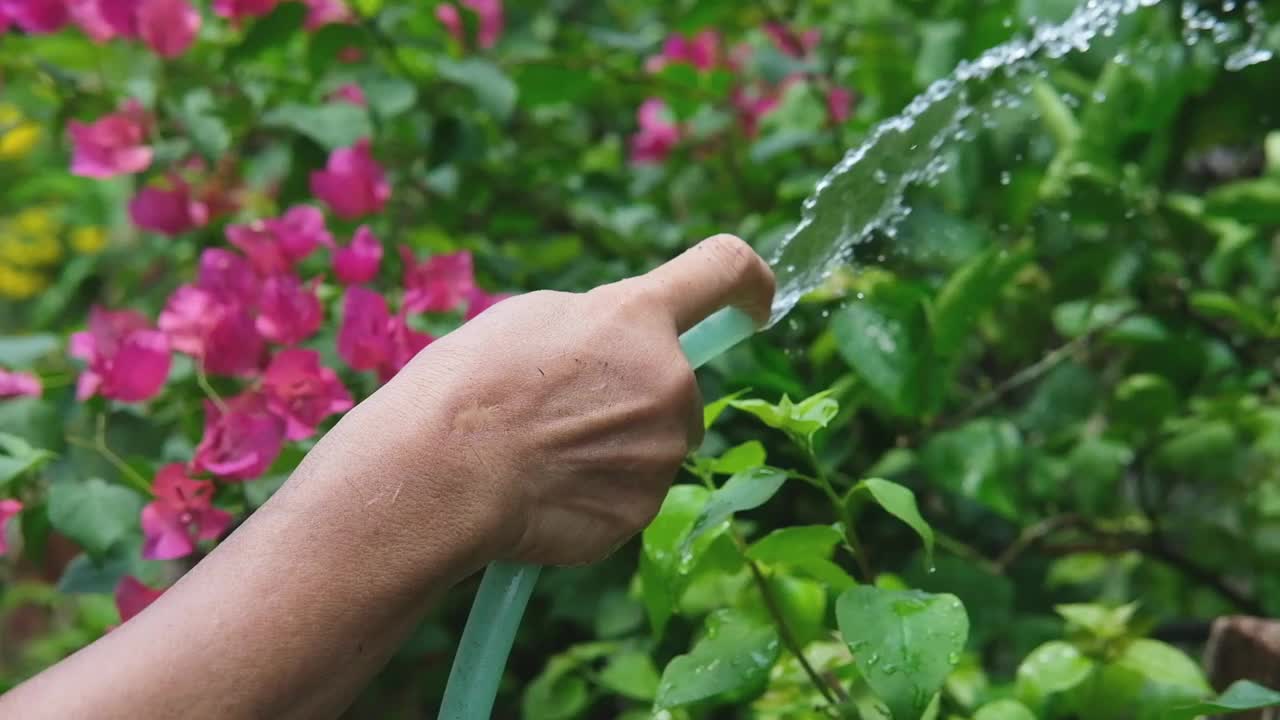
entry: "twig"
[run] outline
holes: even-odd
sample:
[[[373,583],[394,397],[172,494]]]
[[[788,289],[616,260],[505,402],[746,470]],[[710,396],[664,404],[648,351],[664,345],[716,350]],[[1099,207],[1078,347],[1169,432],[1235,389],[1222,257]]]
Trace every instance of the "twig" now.
[[[1076,515],[1061,515],[1048,518],[1023,529],[1018,538],[994,561],[994,565],[1000,573],[1004,573],[1024,552],[1057,530],[1079,525],[1083,519]]]
[[[68,435],[64,438],[69,444],[95,451],[111,464],[120,474],[127,484],[145,495],[151,495],[151,485],[146,479],[106,445],[105,438],[103,431],[104,425],[100,416],[99,435],[92,441],[76,436]]]
[[[196,373],[197,385],[217,408],[221,414],[226,415],[228,412],[228,407],[222,398],[210,384],[202,363],[202,359],[197,359],[196,366]]]

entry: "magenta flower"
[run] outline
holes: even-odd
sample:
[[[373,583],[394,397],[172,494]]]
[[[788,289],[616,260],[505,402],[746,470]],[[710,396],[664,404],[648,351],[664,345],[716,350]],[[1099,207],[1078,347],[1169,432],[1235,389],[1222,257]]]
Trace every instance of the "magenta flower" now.
[[[0,556],[4,556],[8,551],[7,537],[8,533],[7,526],[10,519],[20,513],[23,508],[23,504],[17,500],[9,499],[0,499]]]
[[[201,26],[201,14],[186,0],[141,0],[137,7],[137,17],[138,35],[149,48],[162,58],[175,58],[186,52],[194,42]]]
[[[663,162],[678,142],[680,138],[680,128],[671,118],[665,103],[659,98],[650,98],[643,103],[637,111],[638,131],[631,139],[631,161],[636,164],[657,164]]]
[[[278,0],[213,0],[213,10],[219,16],[236,21],[251,17],[257,17],[269,14],[277,4]]]
[[[230,244],[242,251],[254,269],[263,277],[290,272],[292,265],[274,230],[273,225],[268,221],[257,220],[247,224],[228,225],[225,230],[225,234]]]
[[[314,31],[325,25],[350,22],[352,18],[350,10],[342,0],[304,0],[308,10],[304,26],[307,31]]]
[[[87,362],[87,368],[80,374],[77,384],[77,399],[84,400],[97,394],[124,402],[138,402],[151,398],[159,392],[167,379],[171,361],[169,342],[164,334],[151,328],[144,315],[130,310],[108,311],[95,306],[90,311],[88,330],[75,333],[70,338],[70,355]]]
[[[348,285],[367,282],[376,277],[383,255],[383,248],[381,243],[367,226],[361,225],[356,231],[350,244],[336,249],[333,255],[333,264],[336,276],[341,283]]]
[[[161,468],[154,479],[152,488],[155,499],[144,507],[141,513],[141,524],[144,535],[143,558],[151,560],[167,560],[185,557],[194,551],[196,542],[216,539],[227,529],[233,518],[230,513],[213,507],[214,483],[189,478],[182,464],[174,463]]]
[[[39,397],[42,393],[42,385],[40,379],[33,374],[16,371],[10,371],[0,368],[0,399],[26,396]]]
[[[834,123],[844,123],[850,116],[853,108],[854,96],[851,90],[837,86],[829,89],[826,97],[829,116]]]
[[[290,263],[295,263],[306,257],[319,246],[332,246],[333,240],[327,229],[322,211],[314,206],[306,205],[299,205],[291,208],[281,217],[268,223],[278,239],[281,251]]]
[[[752,88],[737,87],[732,94],[732,102],[739,113],[739,119],[745,134],[750,137],[757,133],[760,121],[780,105],[782,94],[782,89],[772,89],[759,86]]]
[[[256,307],[260,290],[258,277],[251,265],[243,256],[224,248],[207,248],[201,254],[197,279],[197,286],[212,293],[225,302],[237,303],[246,307]]]
[[[286,421],[286,439],[293,441],[305,439],[314,434],[316,427],[332,414],[345,412],[354,406],[352,397],[333,370],[322,366],[319,352],[303,349],[286,349],[276,354],[264,374],[262,386],[270,409]]]
[[[353,147],[337,149],[330,156],[325,170],[313,172],[310,177],[311,191],[331,208],[335,214],[344,219],[353,219],[380,211],[390,197],[390,188],[383,169],[372,157],[369,140],[359,140]]]
[[[498,41],[503,33],[505,25],[504,11],[502,0],[462,0],[461,4],[477,16],[477,45],[483,49],[492,48]],[[441,3],[436,6],[435,12],[437,19],[441,22],[452,37],[461,45],[466,46],[463,20],[458,7],[451,3]]]
[[[94,178],[106,178],[145,171],[151,164],[154,155],[151,147],[144,144],[149,123],[148,115],[136,100],[131,99],[126,101],[120,111],[102,117],[88,125],[72,120],[67,128],[73,144],[72,174]]]
[[[139,191],[129,203],[129,212],[132,222],[141,229],[171,236],[178,235],[203,226],[208,222],[208,208],[206,204],[191,197],[189,185],[174,175],[167,180],[167,189],[154,186],[148,186]]]
[[[71,20],[89,37],[95,42],[102,43],[114,37],[118,34],[102,13],[100,0],[68,0],[67,5]],[[3,20],[3,12],[0,10],[0,24]],[[0,27],[1,33],[4,27]]]
[[[122,623],[127,621],[138,614],[162,595],[165,590],[152,588],[143,584],[133,576],[124,576],[117,584],[114,595],[116,604]]]
[[[467,298],[467,310],[465,314],[465,320],[470,320],[477,316],[494,305],[512,296],[513,295],[504,293],[490,294],[479,288],[473,288]]]
[[[803,59],[809,56],[820,43],[822,35],[818,29],[810,29],[799,33],[778,22],[767,22],[764,27],[764,31],[774,45],[780,52],[797,59]]]
[[[158,319],[158,326],[167,336],[173,348],[198,359],[206,372],[224,375],[240,375],[259,369],[265,345],[248,310],[243,304],[200,287],[185,285],[178,288],[169,298]]]
[[[450,254],[436,255],[421,263],[416,263],[412,250],[402,245],[400,250],[404,265],[404,282],[405,288],[404,309],[409,312],[445,312],[453,310],[463,302],[474,288],[473,261],[470,251],[461,251]]]
[[[457,6],[449,2],[443,2],[436,5],[435,10],[435,15],[437,19],[445,28],[451,37],[458,43],[465,46],[464,28],[461,14]]]
[[[391,316],[384,298],[377,293],[359,286],[352,286],[347,289],[344,299],[343,317],[338,339],[338,355],[352,368],[358,370],[376,370],[384,380],[398,372],[414,355],[433,341],[431,336],[411,329],[403,316]]]
[[[703,71],[714,69],[719,64],[721,41],[720,34],[713,30],[705,30],[689,39],[678,33],[671,34],[664,43],[662,52],[648,59],[645,67],[650,72],[659,72],[671,63],[685,63]]]
[[[347,83],[334,90],[329,96],[329,101],[340,102],[345,102],[360,107],[367,107],[367,102],[366,97],[361,87],[354,83]]]
[[[263,284],[259,301],[259,314],[256,320],[257,331],[268,340],[287,345],[297,344],[314,334],[320,327],[323,321],[323,307],[316,293],[318,279],[305,286],[296,276],[289,274],[268,277]]]
[[[205,401],[205,424],[203,437],[196,449],[192,465],[197,472],[209,472],[227,481],[242,481],[259,477],[272,465],[281,450],[285,435],[285,421],[270,410],[265,395],[250,391],[225,401],[222,406],[211,401]]]
[[[69,14],[65,0],[0,0],[0,18],[7,18],[0,29],[5,29],[10,21],[29,34],[44,34],[56,32],[69,22]]]

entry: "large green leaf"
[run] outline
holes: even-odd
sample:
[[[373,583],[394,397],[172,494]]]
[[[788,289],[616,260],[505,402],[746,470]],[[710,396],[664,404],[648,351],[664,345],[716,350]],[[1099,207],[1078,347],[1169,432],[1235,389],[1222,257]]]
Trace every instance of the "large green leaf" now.
[[[6,433],[0,432],[0,488],[27,472],[32,470],[53,459],[55,455],[48,451],[32,447],[27,441],[20,437]]]
[[[515,106],[518,93],[517,85],[497,66],[486,60],[474,58],[458,61],[445,59],[438,62],[437,69],[442,78],[465,87],[472,91],[481,105],[500,120],[509,117]]]
[[[29,335],[8,335],[0,336],[0,365],[8,369],[26,368],[31,366],[34,362],[56,351],[61,346],[61,341],[57,336],[50,334],[31,334]]]
[[[708,617],[706,632],[688,654],[677,656],[665,668],[656,695],[655,710],[663,710],[715,698],[730,692],[763,685],[780,653],[780,642],[773,626],[760,624],[733,610],[719,610]]]
[[[983,419],[971,422],[957,429],[937,434],[925,445],[922,457],[923,466],[929,478],[938,485],[982,504],[994,511],[1011,519],[1018,518],[1018,498],[1016,480],[1023,461],[1023,448],[1021,436],[1012,425],[1006,422]]]
[[[286,103],[270,111],[263,116],[262,121],[265,125],[291,129],[313,140],[328,151],[352,145],[358,140],[371,137],[372,129],[368,113],[364,108],[347,103],[329,103],[317,106],[311,106],[294,103]]]
[[[786,394],[776,405],[759,399],[734,399],[729,402],[730,406],[741,411],[751,414],[769,426],[781,430],[802,441],[809,439],[818,431],[827,427],[839,412],[839,403],[830,396],[830,391],[823,391],[794,404]]]
[[[918,416],[930,412],[935,406],[934,392],[937,367],[923,296],[904,286],[893,285],[879,290],[866,299],[850,303],[833,318],[833,326],[840,355],[862,378],[872,393],[881,398],[892,412],[906,416]]]
[[[823,525],[785,527],[773,531],[747,548],[746,557],[757,562],[786,567],[820,581],[832,589],[839,591],[852,587],[856,584],[846,571],[830,560],[833,550],[842,541],[842,534],[836,527]]]
[[[1276,707],[1280,707],[1280,693],[1247,680],[1240,680],[1228,687],[1218,698],[1193,705],[1179,708],[1165,715],[1166,720],[1191,720],[1198,716],[1233,713],[1242,711]]]
[[[684,542],[686,549],[706,532],[718,526],[737,512],[754,509],[766,503],[781,488],[787,477],[785,473],[775,469],[758,467],[735,474],[721,487],[714,492],[697,518]]]
[[[852,651],[859,671],[875,693],[889,708],[894,720],[917,720],[941,687],[947,675],[958,662],[968,634],[968,620],[961,601],[953,595],[934,595],[918,591],[895,591],[860,585],[845,591],[837,601],[836,615],[840,631]]]
[[[695,563],[698,556],[710,543],[713,538],[712,533],[686,548],[684,541],[690,529],[703,511],[711,494],[706,488],[694,485],[675,485],[669,491],[658,513],[642,534],[642,550],[640,565],[643,588],[643,598],[650,621],[657,636],[661,635],[679,596],[687,584],[689,571]]]
[[[987,704],[978,709],[974,716],[974,720],[1037,720],[1035,714],[1024,705],[1014,700],[998,700]]]
[[[1094,662],[1085,656],[1073,645],[1060,641],[1051,641],[1038,647],[1027,656],[1017,668],[1017,681],[1019,690],[1024,699],[1033,704],[1038,704],[1050,695],[1069,690],[1083,682],[1093,670]]]
[[[660,678],[652,660],[647,654],[640,652],[624,652],[610,658],[607,664],[597,677],[600,684],[611,691],[635,700],[653,701],[660,683]]]
[[[65,481],[52,483],[49,491],[48,514],[54,528],[74,540],[91,555],[100,555],[137,528],[143,500],[137,493],[122,487],[110,485],[98,477],[83,482]]]
[[[934,302],[933,317],[933,339],[939,356],[955,357],[968,343],[981,316],[994,305],[1003,290],[1016,274],[1031,258],[1032,252],[1028,246],[1012,250],[998,247],[992,247],[957,270],[942,288]]]
[[[920,536],[925,548],[927,562],[932,563],[934,540],[933,530],[920,514],[914,493],[904,486],[879,478],[868,478],[859,483],[859,487],[863,489],[885,510],[909,526]]]

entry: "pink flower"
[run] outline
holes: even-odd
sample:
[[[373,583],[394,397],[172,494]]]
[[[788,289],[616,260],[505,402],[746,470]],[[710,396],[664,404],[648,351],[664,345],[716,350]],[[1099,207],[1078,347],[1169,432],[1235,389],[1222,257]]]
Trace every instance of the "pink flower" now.
[[[720,35],[715,30],[705,30],[687,40],[683,35],[676,33],[668,36],[659,55],[651,56],[646,63],[646,69],[650,72],[659,72],[668,65],[674,63],[687,63],[702,71],[714,69],[719,62],[721,41]]]
[[[102,12],[100,0],[68,0],[67,7],[72,21],[89,37],[95,42],[102,43],[116,36],[117,32],[104,16]],[[4,13],[0,11],[0,16]],[[4,31],[1,26],[0,31]],[[0,21],[4,20],[0,17]]]
[[[201,14],[186,0],[141,0],[137,8],[138,34],[148,47],[162,58],[175,58],[186,52],[194,42],[201,26]]]
[[[182,464],[174,463],[161,467],[153,481],[153,493],[156,499],[144,507],[141,513],[141,525],[145,538],[141,557],[151,560],[165,560],[185,557],[194,551],[196,542],[217,539],[226,529],[234,518],[228,512],[212,507],[214,486],[212,482],[188,478]]]
[[[758,130],[760,121],[779,106],[781,99],[781,91],[760,87],[750,89],[740,87],[735,89],[732,95],[732,103],[739,112],[740,122],[746,135],[750,137],[755,135]]]
[[[154,155],[151,147],[144,144],[149,123],[148,115],[136,100],[129,99],[119,112],[104,116],[88,125],[72,120],[68,128],[73,144],[72,174],[94,178],[108,178],[123,174],[132,174],[146,170],[151,164]]]
[[[115,600],[122,624],[138,614],[162,595],[165,590],[151,588],[143,584],[132,576],[124,576],[117,585],[115,591]]]
[[[95,306],[90,311],[88,330],[75,333],[70,337],[70,355],[87,362],[88,366],[81,374],[77,383],[77,399],[84,400],[96,394],[125,402],[140,402],[159,393],[167,378],[171,361],[169,343],[164,334],[151,328],[145,317],[134,311],[107,311]]]
[[[348,83],[341,86],[335,90],[329,95],[329,100],[337,102],[346,102],[359,107],[367,107],[367,101],[364,93],[359,85],[352,83]]]
[[[65,0],[0,0],[0,17],[6,18],[5,28],[9,20],[29,34],[44,34],[56,32],[69,22],[69,14]]]
[[[169,298],[158,320],[159,327],[167,336],[173,348],[197,358],[207,372],[225,375],[245,374],[259,368],[264,348],[264,342],[258,333],[253,319],[244,305],[200,287],[185,285],[178,288]]]
[[[247,224],[227,225],[225,232],[228,241],[245,254],[253,268],[262,275],[267,276],[289,272],[292,265],[270,222],[258,220]]]
[[[314,31],[325,25],[350,22],[352,17],[349,9],[342,0],[304,0],[308,10],[304,28],[309,31]]]
[[[661,99],[650,98],[641,105],[637,112],[639,130],[631,139],[631,161],[636,164],[657,164],[663,162],[678,142],[680,138],[680,127],[671,120],[665,103]]]
[[[365,139],[358,142],[352,147],[335,150],[330,156],[325,170],[313,172],[310,177],[311,190],[341,218],[352,219],[380,211],[390,197],[390,188],[383,169],[372,157],[369,140]]]
[[[222,248],[207,248],[201,253],[197,282],[197,286],[212,293],[225,302],[237,303],[249,307],[256,307],[259,293],[259,278],[248,261],[242,256],[233,251]]]
[[[236,21],[251,17],[257,17],[269,14],[277,4],[278,0],[213,0],[213,10],[219,16]]]
[[[26,396],[39,397],[42,393],[42,384],[38,377],[29,373],[14,371],[10,371],[0,368],[0,399]]]
[[[338,355],[352,368],[358,370],[376,370],[384,380],[395,374],[419,351],[433,341],[432,336],[409,329],[404,316],[390,316],[385,300],[380,294],[358,286],[352,286],[347,289],[344,299],[343,317],[338,339]]]
[[[295,263],[306,257],[320,245],[331,246],[333,239],[327,229],[322,211],[314,206],[306,205],[299,205],[291,208],[280,218],[270,221],[271,228],[278,239],[280,248],[289,262]]]
[[[318,280],[305,287],[297,277],[290,274],[283,274],[267,278],[262,287],[256,326],[259,333],[268,340],[287,345],[299,343],[314,334],[320,327],[323,321],[323,308],[316,292]]]
[[[822,40],[820,30],[812,29],[797,33],[784,25],[776,22],[769,22],[764,25],[764,30],[774,45],[780,52],[797,59],[803,59],[809,56]]]
[[[462,0],[461,5],[477,15],[477,45],[483,49],[492,48],[498,41],[503,33],[505,25],[504,10],[502,0]],[[465,45],[464,24],[457,6],[451,3],[441,3],[436,6],[435,12],[437,19],[441,22],[452,37],[461,45]]]
[[[843,87],[831,87],[827,93],[827,104],[829,117],[836,123],[843,123],[850,117],[854,100],[853,92]]]
[[[406,291],[403,305],[405,310],[411,312],[448,312],[459,306],[474,288],[473,261],[469,250],[434,256],[421,263],[416,263],[412,250],[402,245],[400,250],[404,265],[404,284]]]
[[[490,294],[479,288],[473,288],[467,298],[467,310],[465,316],[465,320],[470,320],[477,316],[494,305],[512,296],[511,294],[497,293],[499,294]]]
[[[349,285],[367,282],[376,277],[383,254],[383,249],[381,243],[367,226],[362,225],[356,231],[350,244],[336,249],[333,255],[333,263],[336,276],[341,283]]]
[[[230,481],[253,479],[261,475],[273,464],[281,449],[285,435],[285,421],[270,410],[265,395],[251,391],[224,401],[225,409],[209,400],[205,402],[205,424],[203,437],[196,449],[192,465],[197,472],[208,472]]]
[[[287,349],[277,353],[263,375],[263,391],[267,396],[269,408],[286,421],[286,439],[294,441],[310,437],[327,416],[349,410],[354,404],[350,394],[332,369],[322,366],[319,352],[303,349]]]
[[[130,217],[134,224],[141,229],[172,236],[178,235],[202,226],[208,222],[208,208],[205,203],[191,197],[189,185],[174,175],[167,180],[168,189],[152,186],[145,187],[130,201],[129,208]]]
[[[23,504],[17,500],[9,499],[0,499],[0,556],[4,556],[7,552],[8,548],[7,539],[7,526],[10,519],[18,514],[23,508]]]

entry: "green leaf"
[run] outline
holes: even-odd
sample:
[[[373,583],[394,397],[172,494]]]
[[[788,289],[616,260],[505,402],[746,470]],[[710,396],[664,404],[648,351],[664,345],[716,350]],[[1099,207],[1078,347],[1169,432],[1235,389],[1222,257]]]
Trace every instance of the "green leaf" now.
[[[523,104],[533,107],[563,103],[576,103],[591,95],[593,88],[593,79],[590,73],[551,63],[538,62],[520,66],[515,73],[515,81],[519,88],[519,95]]]
[[[75,541],[91,555],[101,555],[136,528],[144,501],[137,494],[125,488],[108,484],[100,478],[91,478],[83,482],[65,481],[52,483],[49,492],[49,518],[54,528]]]
[[[770,565],[784,566],[820,581],[832,589],[841,591],[857,585],[848,573],[829,559],[834,549],[842,541],[842,533],[835,527],[822,525],[788,527],[775,530],[747,548],[746,558]]]
[[[1155,684],[1175,687],[1177,692],[1203,697],[1212,691],[1198,663],[1181,650],[1161,641],[1145,638],[1140,638],[1130,643],[1115,663],[1139,673]]]
[[[640,562],[644,604],[656,637],[661,635],[677,601],[688,582],[688,572],[696,563],[700,555],[714,539],[714,533],[685,548],[683,540],[706,505],[711,494],[706,488],[694,485],[674,485],[669,491],[658,513],[642,534],[642,552]]]
[[[231,144],[231,135],[224,122],[217,112],[217,104],[211,91],[206,88],[198,88],[189,92],[183,97],[181,106],[177,113],[188,135],[198,151],[210,158],[218,158],[227,152]]]
[[[797,403],[793,403],[788,396],[784,395],[778,404],[774,405],[760,399],[731,400],[730,405],[736,409],[746,412],[756,417],[769,426],[781,430],[798,439],[808,439],[819,430],[826,428],[839,413],[839,403],[830,397],[831,391],[823,391]]]
[[[917,720],[930,703],[951,670],[958,662],[968,634],[968,619],[959,599],[951,595],[933,595],[919,591],[885,590],[869,586],[859,586],[843,592],[837,601],[836,615],[840,631],[852,652],[859,671],[873,691],[888,706],[894,720]]]
[[[257,58],[269,49],[282,45],[301,31],[307,14],[307,6],[299,2],[287,2],[279,5],[268,15],[254,22],[240,43],[229,51],[227,57],[228,64],[238,64]]]
[[[704,429],[709,429],[724,411],[737,399],[747,392],[747,390],[740,390],[723,397],[706,405],[703,413]]]
[[[56,335],[48,334],[31,334],[29,335],[8,335],[0,336],[0,365],[8,369],[22,369],[29,368],[32,364],[56,351],[61,345],[61,341]]]
[[[920,515],[914,493],[904,486],[879,478],[869,478],[859,482],[859,487],[864,488],[882,508],[909,526],[920,536],[925,548],[927,562],[932,565],[934,534],[932,528]]]
[[[1005,699],[992,702],[985,705],[978,709],[974,716],[974,720],[1037,720],[1035,714],[1024,705],[1014,700]]]
[[[1050,695],[1069,690],[1083,682],[1093,671],[1095,663],[1084,655],[1073,645],[1060,641],[1051,641],[1036,648],[1020,664],[1017,671],[1017,681],[1020,695],[1031,704],[1037,705]]]
[[[785,473],[775,469],[758,467],[734,475],[720,488],[713,493],[691,528],[683,544],[686,549],[703,534],[727,520],[735,513],[756,508],[767,502],[781,488],[787,477]]]
[[[327,150],[332,150],[353,145],[356,141],[372,136],[372,127],[366,109],[347,103],[329,103],[318,106],[310,106],[293,103],[286,103],[265,114],[261,120],[264,125],[290,129],[313,140]]]
[[[1166,720],[1190,720],[1199,716],[1229,713],[1275,707],[1280,707],[1280,693],[1247,680],[1240,680],[1228,687],[1218,698],[1179,708],[1165,715]]]
[[[1247,305],[1228,294],[1216,291],[1198,291],[1190,295],[1189,304],[1192,310],[1201,315],[1210,318],[1231,320],[1249,333],[1263,337],[1270,337],[1276,334],[1275,324],[1261,311]]]
[[[15,435],[0,432],[0,488],[24,474],[37,468],[52,459],[56,457],[54,453],[33,447],[24,439]]]
[[[1105,640],[1115,639],[1125,635],[1138,605],[1132,603],[1114,607],[1098,604],[1082,604],[1064,604],[1056,606],[1055,610],[1071,625],[1086,631],[1098,639]]]
[[[660,680],[659,674],[652,660],[647,654],[639,652],[624,652],[612,657],[597,678],[598,682],[608,690],[628,698],[641,701],[652,701],[656,695]]]
[[[922,296],[905,286],[891,285],[876,292],[864,300],[850,303],[834,317],[834,333],[840,355],[865,382],[870,391],[884,402],[894,414],[910,417],[925,415],[935,407],[933,398],[935,363],[928,321]]]
[[[1023,462],[1023,442],[1017,429],[1007,422],[983,419],[971,422],[957,429],[937,434],[928,441],[922,453],[922,464],[928,477],[939,486],[980,503],[1010,519],[1018,519],[1016,479]]]
[[[368,32],[360,24],[334,23],[323,26],[310,35],[307,52],[307,65],[312,75],[320,76],[330,67],[339,62],[339,55],[347,48],[367,50],[371,48],[372,43]]]
[[[370,108],[380,117],[385,119],[397,116],[414,107],[417,100],[417,88],[411,83],[401,78],[388,75],[381,75],[363,79],[360,85]]]
[[[1030,246],[1012,250],[998,247],[992,247],[957,270],[941,289],[934,303],[933,318],[933,342],[940,355],[955,357],[967,344],[981,316],[994,305],[1006,286],[1032,257],[1033,252]]]
[[[1268,177],[1234,182],[1220,186],[1209,192],[1206,198],[1205,210],[1208,214],[1230,218],[1249,224],[1270,225],[1280,224],[1280,178],[1272,178]]]
[[[766,462],[766,452],[763,444],[756,440],[752,440],[727,450],[719,457],[712,461],[710,466],[713,473],[731,475],[760,467]]]
[[[1173,414],[1177,408],[1178,401],[1177,394],[1171,383],[1162,376],[1151,374],[1138,374],[1126,378],[1118,384],[1112,406],[1112,415],[1115,420],[1135,428],[1156,431],[1167,417]]]
[[[773,626],[756,623],[737,611],[725,609],[708,615],[706,632],[688,654],[676,656],[665,668],[658,688],[654,708],[659,711],[713,698],[732,691],[763,685],[780,653],[780,643]]]
[[[552,658],[545,669],[526,688],[521,702],[522,717],[526,720],[574,720],[589,706],[589,694],[586,681],[576,673],[580,663],[570,652]]]
[[[515,106],[518,93],[516,85],[497,66],[486,60],[470,58],[459,61],[445,59],[438,62],[437,69],[441,77],[471,90],[481,105],[499,120],[504,120],[509,117]]]

